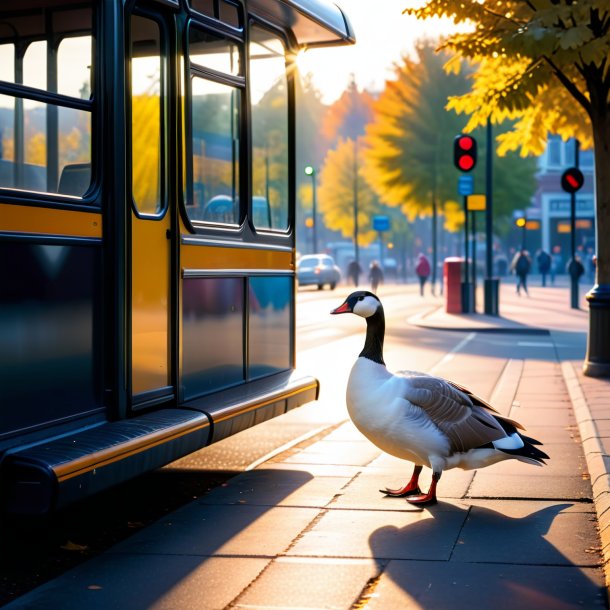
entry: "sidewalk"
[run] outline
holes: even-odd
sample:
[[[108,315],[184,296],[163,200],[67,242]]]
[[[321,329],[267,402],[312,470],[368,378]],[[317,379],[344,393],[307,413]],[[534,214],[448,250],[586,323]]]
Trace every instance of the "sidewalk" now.
[[[7,605],[11,609],[112,610],[271,609],[464,610],[474,608],[501,610],[554,610],[608,608],[603,567],[610,556],[610,381],[586,378],[581,373],[588,324],[587,310],[570,310],[567,288],[530,288],[531,297],[516,297],[512,285],[504,285],[500,297],[500,317],[446,314],[438,306],[407,322],[412,326],[465,332],[464,347],[435,365],[433,373],[458,380],[483,376],[490,379],[487,397],[498,410],[525,424],[528,434],[541,439],[552,460],[542,469],[509,460],[480,471],[449,470],[439,482],[439,504],[429,509],[417,510],[401,499],[383,497],[378,488],[404,483],[411,466],[381,453],[358,433],[350,422],[342,422],[274,457],[124,541],[106,553]],[[423,489],[429,484],[429,470],[422,482]],[[479,332],[494,341],[478,340]]]

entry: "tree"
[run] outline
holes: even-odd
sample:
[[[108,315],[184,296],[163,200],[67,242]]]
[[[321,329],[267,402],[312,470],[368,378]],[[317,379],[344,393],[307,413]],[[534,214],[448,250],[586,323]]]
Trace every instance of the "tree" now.
[[[456,54],[451,67],[458,69],[460,57],[478,63],[470,92],[451,101],[452,108],[470,114],[467,130],[483,124],[490,117],[495,123],[507,117],[517,120],[514,129],[500,138],[501,151],[520,149],[522,153],[541,152],[549,132],[577,137],[585,147],[593,142],[596,174],[597,285],[587,296],[590,304],[589,342],[584,370],[589,375],[610,376],[610,240],[604,238],[610,233],[610,174],[606,170],[610,165],[610,6],[606,0],[492,0],[428,0],[421,7],[404,11],[421,18],[450,17],[455,23],[472,22],[474,30],[450,36],[443,46]]]
[[[321,132],[328,142],[334,144],[341,138],[345,139],[350,138],[352,140],[365,134],[365,126],[373,119],[373,98],[367,90],[359,91],[353,78],[347,88],[336,102],[329,107],[324,117]]]
[[[362,176],[362,170],[359,161],[362,154],[362,140],[340,140],[335,150],[329,150],[320,174],[320,181],[318,195],[321,213],[324,217],[325,224],[330,228],[341,232],[343,236],[350,239],[354,237],[355,230],[354,221],[356,207],[357,215],[358,245],[370,245],[378,235],[372,228],[372,217],[378,210],[378,204],[375,195]]]
[[[385,204],[400,205],[410,218],[422,213],[430,214],[435,203],[443,209],[449,204],[455,204],[459,199],[456,189],[458,173],[453,164],[453,138],[465,128],[466,119],[446,110],[449,97],[466,93],[469,86],[469,73],[447,74],[443,67],[450,57],[447,53],[435,53],[435,44],[428,40],[417,44],[415,60],[403,56],[402,63],[395,65],[396,79],[389,82],[374,106],[374,119],[367,129],[366,177]],[[509,216],[513,209],[527,207],[535,189],[535,177],[536,165],[534,159],[520,160],[514,155],[496,162],[497,182],[494,189],[495,212],[498,217]],[[474,134],[478,141],[480,162],[473,173],[479,192],[484,184],[485,134],[481,131]]]

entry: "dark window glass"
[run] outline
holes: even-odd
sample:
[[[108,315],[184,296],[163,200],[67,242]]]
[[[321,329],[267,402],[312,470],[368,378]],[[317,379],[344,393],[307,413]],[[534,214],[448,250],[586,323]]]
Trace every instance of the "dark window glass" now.
[[[255,378],[291,368],[291,343],[290,334],[292,314],[291,308],[292,282],[291,277],[252,277],[249,281],[249,378]]]
[[[188,399],[215,391],[244,381],[244,360],[243,337],[244,311],[244,280],[240,278],[200,278],[183,280],[183,378],[184,398]]]

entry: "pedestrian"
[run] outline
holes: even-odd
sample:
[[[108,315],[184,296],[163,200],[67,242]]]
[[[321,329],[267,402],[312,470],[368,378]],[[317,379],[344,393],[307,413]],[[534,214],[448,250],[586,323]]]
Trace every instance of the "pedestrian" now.
[[[358,262],[353,258],[348,265],[347,273],[352,282],[354,286],[358,286],[359,282],[359,277],[362,272],[362,270]]]
[[[516,253],[511,264],[511,270],[517,277],[516,291],[519,296],[521,293],[521,287],[524,291],[529,297],[527,286],[527,276],[531,268],[531,261],[527,251],[523,249]]]
[[[415,267],[415,271],[419,279],[420,285],[420,295],[423,296],[424,294],[424,286],[430,274],[431,270],[430,264],[426,256],[422,252],[418,256]]]
[[[566,272],[578,283],[580,279],[585,273],[585,269],[578,255],[575,255],[574,259],[570,259],[566,267]]]
[[[383,270],[382,269],[377,261],[372,261],[369,268],[369,279],[371,283],[371,291],[376,294],[379,284],[383,282],[384,278]]]
[[[551,258],[550,254],[543,250],[539,250],[536,258],[538,267],[538,270],[541,275],[542,281],[542,286],[545,287],[546,285],[546,275],[550,272],[551,266]]]

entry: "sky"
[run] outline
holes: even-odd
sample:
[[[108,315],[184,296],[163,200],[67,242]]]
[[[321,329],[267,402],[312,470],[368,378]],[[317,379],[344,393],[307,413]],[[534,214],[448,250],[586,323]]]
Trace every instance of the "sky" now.
[[[401,14],[404,9],[415,4],[412,0],[334,0],[349,18],[357,41],[355,45],[308,50],[299,61],[300,69],[305,72],[312,72],[314,84],[320,92],[325,103],[331,103],[337,99],[345,89],[353,73],[359,88],[374,91],[381,90],[385,81],[393,78],[392,63],[399,62],[402,55],[411,54],[418,39],[424,37],[437,37],[441,34],[451,32],[454,27],[450,21],[431,20],[419,21],[412,17]]]

